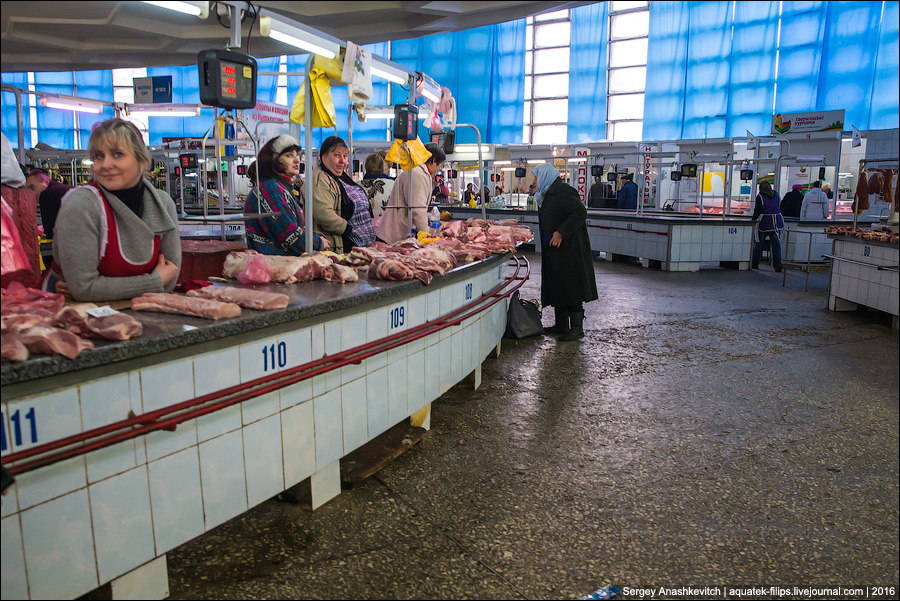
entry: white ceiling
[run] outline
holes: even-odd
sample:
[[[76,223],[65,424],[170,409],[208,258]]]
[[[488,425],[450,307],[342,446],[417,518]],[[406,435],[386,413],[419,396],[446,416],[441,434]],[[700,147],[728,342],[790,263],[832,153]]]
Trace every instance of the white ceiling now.
[[[230,30],[218,22],[213,10],[206,21],[139,2],[11,1],[2,2],[0,29],[2,72],[88,70],[113,68],[196,64],[197,53],[202,50],[224,47],[230,36]],[[338,38],[362,44],[417,37],[437,33],[455,31],[508,21],[535,14],[584,5],[592,2],[468,1],[348,1],[339,2],[310,1],[290,2],[262,1],[253,3]],[[251,26],[251,18],[246,18],[242,26],[243,52],[247,52],[246,37],[251,31],[250,54],[260,58],[301,52],[295,48],[259,35],[259,25]],[[224,7],[219,4],[223,23],[230,23]]]

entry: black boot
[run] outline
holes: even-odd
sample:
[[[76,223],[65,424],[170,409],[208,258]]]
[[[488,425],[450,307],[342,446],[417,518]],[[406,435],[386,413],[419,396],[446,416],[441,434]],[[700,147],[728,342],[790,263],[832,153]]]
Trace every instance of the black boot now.
[[[583,328],[584,316],[584,310],[580,310],[570,314],[571,328],[568,332],[558,337],[558,341],[573,341],[584,337],[585,335]]]
[[[569,315],[567,311],[558,307],[554,307],[555,319],[555,325],[549,328],[545,328],[545,334],[552,335],[562,335],[569,332]]]

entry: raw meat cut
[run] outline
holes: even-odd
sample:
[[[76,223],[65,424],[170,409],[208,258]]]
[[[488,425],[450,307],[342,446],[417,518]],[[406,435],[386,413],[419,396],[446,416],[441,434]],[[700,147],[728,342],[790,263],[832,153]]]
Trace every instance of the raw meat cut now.
[[[868,209],[869,209],[869,202],[868,183],[864,172],[859,175],[857,187],[852,206],[855,212],[859,214]]]
[[[884,183],[884,178],[882,174],[877,171],[871,173],[868,180],[867,189],[869,194],[880,194],[882,191]]]
[[[260,255],[255,251],[248,250],[244,251],[232,251],[227,255],[223,264],[223,277],[237,279],[237,273],[245,268],[248,261],[254,256]]]
[[[21,340],[19,333],[6,327],[5,324],[0,327],[0,357],[13,361],[23,361],[28,359],[29,355],[28,349]]]
[[[412,269],[397,260],[386,258],[377,258],[369,266],[367,273],[367,277],[371,279],[378,279],[396,281],[412,280],[415,276]]]
[[[437,248],[426,246],[409,254],[404,257],[404,261],[412,261],[417,264],[420,262],[425,261],[436,264],[440,270],[431,269],[424,267],[420,267],[428,271],[438,271],[442,276],[444,271],[452,269],[458,265],[454,256],[447,251]]]
[[[337,283],[357,282],[359,278],[357,271],[352,267],[342,265],[334,263],[322,270],[321,277],[327,281]]]
[[[467,234],[467,227],[464,222],[457,220],[445,223],[441,225],[441,232],[442,236],[447,237],[460,239]]]
[[[401,241],[396,242],[394,245],[395,248],[400,248],[415,249],[422,248],[418,241],[414,238],[408,238]]]
[[[884,170],[884,175],[883,196],[884,202],[890,205],[894,202],[892,186],[893,183],[894,171],[891,169]]]
[[[64,297],[58,294],[45,292],[32,288],[27,288],[18,282],[12,282],[5,292],[0,307],[1,313],[19,313],[32,312],[36,309],[44,310],[54,315],[62,309],[65,301]]]
[[[53,327],[38,325],[22,330],[19,334],[21,342],[26,346],[31,353],[38,354],[61,354],[73,360],[82,350],[95,348],[90,340],[83,340],[73,333]]]
[[[240,306],[256,310],[264,310],[283,309],[287,307],[290,299],[287,295],[278,293],[227,286],[210,286],[190,291],[186,295],[189,297],[210,299],[226,303],[234,303]]]
[[[142,333],[142,325],[131,316],[121,313],[103,317],[95,317],[87,313],[88,310],[98,308],[94,303],[85,303],[65,307],[53,320],[50,325],[65,330],[84,338],[115,340],[119,341],[139,337]]]
[[[415,270],[414,273],[415,277],[424,283],[426,286],[432,284],[432,278],[431,274],[426,271],[420,270]]]
[[[187,315],[216,320],[226,318],[240,317],[241,310],[239,305],[232,303],[224,303],[214,300],[163,293],[145,293],[141,296],[131,300],[131,309],[139,311],[153,311]]]

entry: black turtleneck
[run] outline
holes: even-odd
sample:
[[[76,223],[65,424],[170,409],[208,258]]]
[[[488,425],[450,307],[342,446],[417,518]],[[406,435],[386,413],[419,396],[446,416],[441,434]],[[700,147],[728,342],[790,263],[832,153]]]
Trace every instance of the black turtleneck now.
[[[117,197],[133,212],[140,218],[142,218],[143,206],[144,184],[143,179],[135,187],[114,191],[110,191]]]

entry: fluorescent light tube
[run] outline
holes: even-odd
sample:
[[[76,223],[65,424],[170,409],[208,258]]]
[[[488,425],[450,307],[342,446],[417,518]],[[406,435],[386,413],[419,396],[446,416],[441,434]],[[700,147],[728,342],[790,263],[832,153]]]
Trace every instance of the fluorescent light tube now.
[[[578,157],[574,158],[568,158],[567,161],[569,162],[578,163],[582,163],[587,162],[587,157]]]
[[[145,1],[144,3],[152,5],[201,18],[207,18],[209,11],[209,2],[167,1]]]
[[[532,165],[543,164],[547,162],[543,160],[542,160],[528,160],[527,163]]]
[[[400,85],[406,84],[409,78],[404,78],[394,73],[383,70],[381,66],[376,66],[373,64],[371,68],[371,74],[373,75]]]
[[[498,161],[494,161],[494,165],[511,165],[512,163],[511,161],[507,160],[500,160]]]
[[[98,114],[102,111],[103,105],[99,103],[75,98],[51,96],[45,96],[40,99],[41,106],[58,109]]]
[[[517,169],[515,168],[503,168],[499,171],[506,172],[513,172]]]
[[[138,115],[146,117],[195,117],[199,115],[200,111],[199,107],[195,105],[173,104],[134,104],[125,106],[127,115]]]
[[[330,59],[334,59],[340,51],[340,45],[331,41],[268,16],[261,16],[260,21],[260,34],[281,42],[324,57]]]

